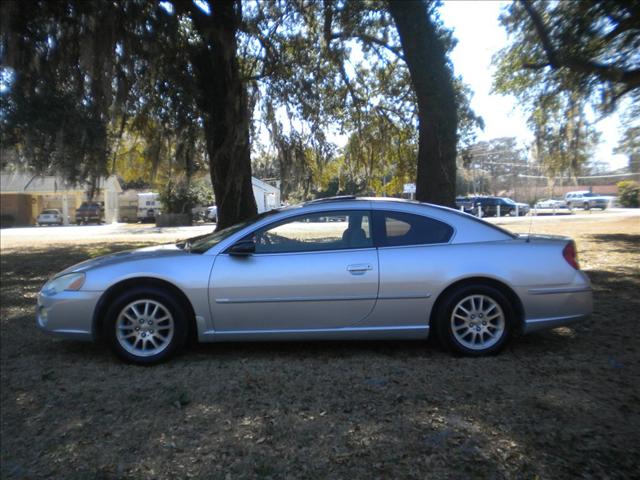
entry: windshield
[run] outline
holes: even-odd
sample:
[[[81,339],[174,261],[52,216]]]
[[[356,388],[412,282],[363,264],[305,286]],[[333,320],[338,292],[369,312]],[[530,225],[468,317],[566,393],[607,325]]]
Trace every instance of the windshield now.
[[[242,229],[266,217],[279,212],[281,210],[275,209],[257,215],[248,220],[226,228],[221,230],[217,230],[209,234],[188,239],[182,242],[178,242],[178,246],[192,253],[197,253],[202,254],[211,248]]]

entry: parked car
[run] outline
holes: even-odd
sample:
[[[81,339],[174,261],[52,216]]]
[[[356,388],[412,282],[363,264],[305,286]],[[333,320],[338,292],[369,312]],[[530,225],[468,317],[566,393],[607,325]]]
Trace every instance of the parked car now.
[[[394,199],[324,199],[260,214],[249,221],[175,244],[142,248],[91,259],[56,274],[42,287],[37,300],[37,325],[46,332],[69,338],[105,341],[120,358],[138,364],[151,364],[166,360],[193,338],[203,342],[345,339],[426,339],[434,329],[441,344],[455,352],[473,357],[499,352],[514,335],[567,324],[583,319],[592,312],[592,293],[588,277],[579,269],[575,244],[569,237],[515,235],[485,221],[449,208]],[[315,222],[316,217],[344,217],[342,222]]]
[[[206,218],[210,221],[217,223],[217,218],[218,220],[217,213],[217,205],[213,205],[206,208]]]
[[[509,198],[503,197],[502,196],[502,200],[512,206],[508,211],[506,215],[519,216],[525,216],[530,212],[530,207],[527,203],[517,202]],[[502,213],[502,205],[501,207],[501,215]]]
[[[609,196],[604,196],[598,195],[589,191],[578,191],[574,192],[568,192],[565,196],[565,202],[569,208],[582,208],[586,210],[593,208],[598,208],[605,210],[609,205],[613,197]]]
[[[76,222],[79,225],[83,223],[87,224],[93,222],[100,224],[104,221],[104,208],[101,203],[93,202],[83,202],[80,207],[75,210]]]
[[[462,207],[462,211],[466,212],[467,213],[473,213],[474,206],[473,201],[473,199],[469,197],[456,197],[455,202],[456,207],[460,210]]]
[[[564,200],[558,200],[551,198],[547,198],[549,199],[537,201],[535,206],[536,210],[565,210],[569,208]]]
[[[515,215],[516,209],[516,204],[512,200],[499,197],[488,196],[486,197],[479,197],[471,198],[471,200],[473,207],[470,213],[477,216],[479,213],[478,209],[482,209],[482,217],[492,217],[498,215],[498,206],[500,206],[500,216]]]
[[[568,207],[564,200],[552,199],[544,199],[546,200],[541,200],[536,203],[535,206],[536,209],[567,209]]]
[[[64,225],[64,219],[63,215],[59,210],[55,209],[46,209],[39,214],[36,219],[36,224],[40,226],[47,225]]]
[[[531,208],[529,204],[521,202],[516,202],[516,203],[518,207],[518,216],[525,216],[530,212]]]

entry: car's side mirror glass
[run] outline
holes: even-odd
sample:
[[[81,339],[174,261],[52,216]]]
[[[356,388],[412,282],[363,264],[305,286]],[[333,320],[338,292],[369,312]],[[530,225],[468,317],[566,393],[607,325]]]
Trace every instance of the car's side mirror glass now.
[[[255,253],[255,243],[252,241],[240,241],[229,248],[228,252],[230,255],[241,256],[247,256]]]

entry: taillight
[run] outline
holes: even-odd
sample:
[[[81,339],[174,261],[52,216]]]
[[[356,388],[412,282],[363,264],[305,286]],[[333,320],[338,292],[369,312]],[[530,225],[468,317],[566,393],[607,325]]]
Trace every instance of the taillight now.
[[[565,260],[575,269],[579,269],[578,258],[576,247],[574,241],[570,241],[564,248],[562,253]]]

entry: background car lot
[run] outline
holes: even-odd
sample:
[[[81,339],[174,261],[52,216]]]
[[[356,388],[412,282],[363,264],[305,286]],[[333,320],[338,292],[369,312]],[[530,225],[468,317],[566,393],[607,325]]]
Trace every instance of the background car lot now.
[[[467,213],[475,215],[479,214],[481,208],[483,217],[503,216],[523,216],[529,213],[530,208],[529,204],[516,202],[511,199],[506,197],[485,196],[483,197],[456,197],[456,207]]]
[[[607,213],[581,214],[559,220],[551,217],[491,219],[515,231],[540,233],[571,234],[577,240],[581,263],[594,282],[596,312],[591,321],[521,339],[500,356],[478,360],[453,358],[433,346],[410,342],[201,345],[173,362],[150,369],[123,365],[97,345],[52,340],[36,331],[33,316],[34,297],[47,276],[74,261],[140,245],[170,241],[210,230],[211,226],[183,229],[163,229],[129,226],[51,227],[45,240],[39,228],[2,230],[2,261],[0,362],[1,366],[1,478],[50,478],[72,473],[78,477],[168,478],[178,476],[305,478],[338,478],[513,477],[573,478],[577,475],[629,479],[637,473],[636,449],[640,427],[639,395],[640,361],[636,344],[640,281],[640,221]],[[106,230],[114,241],[104,242]]]

